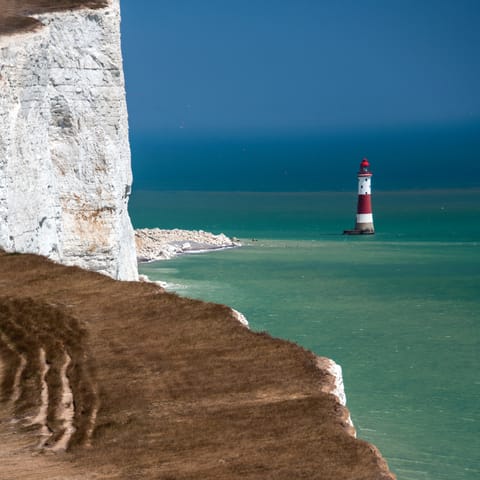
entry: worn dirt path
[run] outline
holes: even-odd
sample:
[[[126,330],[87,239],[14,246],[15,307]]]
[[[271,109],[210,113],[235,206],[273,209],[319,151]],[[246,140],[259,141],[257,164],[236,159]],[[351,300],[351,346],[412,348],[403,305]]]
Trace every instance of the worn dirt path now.
[[[75,480],[101,478],[93,474],[89,474],[81,469],[77,468],[55,455],[47,455],[41,454],[38,448],[38,437],[29,433],[23,433],[17,429],[17,423],[12,423],[14,416],[10,403],[0,403],[0,479],[5,480],[38,480],[46,477],[52,480]],[[5,367],[4,363],[0,359],[0,383],[3,379]]]

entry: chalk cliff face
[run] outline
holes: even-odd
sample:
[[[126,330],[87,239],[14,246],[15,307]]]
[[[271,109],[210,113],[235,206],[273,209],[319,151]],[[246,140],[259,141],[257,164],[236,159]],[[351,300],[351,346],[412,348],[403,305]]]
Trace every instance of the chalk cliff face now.
[[[128,137],[128,124],[120,43],[120,23],[119,0],[112,0],[105,8],[95,9],[86,8],[33,15],[42,24],[30,31],[0,36],[0,246],[8,251],[39,253],[59,262],[101,272],[117,279],[134,280],[138,278],[133,230],[126,210],[132,181]]]

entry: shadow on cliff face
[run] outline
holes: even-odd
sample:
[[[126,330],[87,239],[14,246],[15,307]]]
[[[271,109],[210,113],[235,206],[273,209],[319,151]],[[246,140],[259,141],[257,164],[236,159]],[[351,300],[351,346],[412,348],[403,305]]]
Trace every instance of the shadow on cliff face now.
[[[38,20],[28,16],[30,15],[75,9],[87,8],[96,9],[105,7],[109,4],[108,0],[11,0],[0,0],[0,35],[9,35],[24,31],[30,31],[42,26]]]
[[[65,267],[32,255],[0,254],[0,362],[8,366],[2,385],[3,399],[7,403],[18,388],[13,412],[20,420],[40,409],[42,374],[49,388],[48,430],[61,429],[62,423],[55,422],[61,387],[59,377],[66,351],[73,360],[66,374],[72,390],[75,409],[74,425],[77,437],[71,436],[68,455],[43,458],[42,466],[34,466],[37,477],[19,474],[18,478],[47,478],[50,466],[66,462],[84,475],[106,474],[108,478],[143,479],[289,479],[293,478],[374,480],[394,478],[374,447],[349,435],[346,420],[348,412],[321,389],[331,380],[327,372],[316,369],[314,355],[293,344],[250,331],[236,321],[228,307],[184,298],[163,291],[153,284],[115,281],[107,277],[72,267]],[[19,466],[25,469],[32,455],[25,449],[16,453]],[[51,377],[42,372],[39,349],[44,349]],[[19,371],[23,356],[25,364],[20,375],[11,373]],[[52,442],[60,441],[62,431]]]

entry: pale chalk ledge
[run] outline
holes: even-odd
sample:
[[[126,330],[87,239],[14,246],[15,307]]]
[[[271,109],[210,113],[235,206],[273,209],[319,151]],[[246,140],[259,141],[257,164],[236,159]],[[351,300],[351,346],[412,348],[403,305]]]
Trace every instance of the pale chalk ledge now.
[[[153,229],[139,229],[135,230],[135,237],[137,253],[137,258],[139,262],[146,262],[170,259],[176,256],[187,253],[197,253],[206,251],[217,250],[232,248],[241,246],[241,244],[236,238],[230,238],[223,234],[215,234],[201,230],[186,230],[176,229],[170,230],[155,228]]]

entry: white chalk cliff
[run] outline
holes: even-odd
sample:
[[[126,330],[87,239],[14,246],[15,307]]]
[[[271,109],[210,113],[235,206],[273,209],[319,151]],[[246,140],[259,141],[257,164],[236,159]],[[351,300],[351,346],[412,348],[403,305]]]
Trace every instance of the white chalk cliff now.
[[[34,15],[43,25],[32,31],[0,36],[0,247],[10,252],[37,253],[62,263],[94,270],[122,280],[136,280],[138,276],[133,231],[127,209],[132,180],[128,136],[128,123],[120,42],[120,21],[119,0],[112,0],[106,8],[72,10]]]

